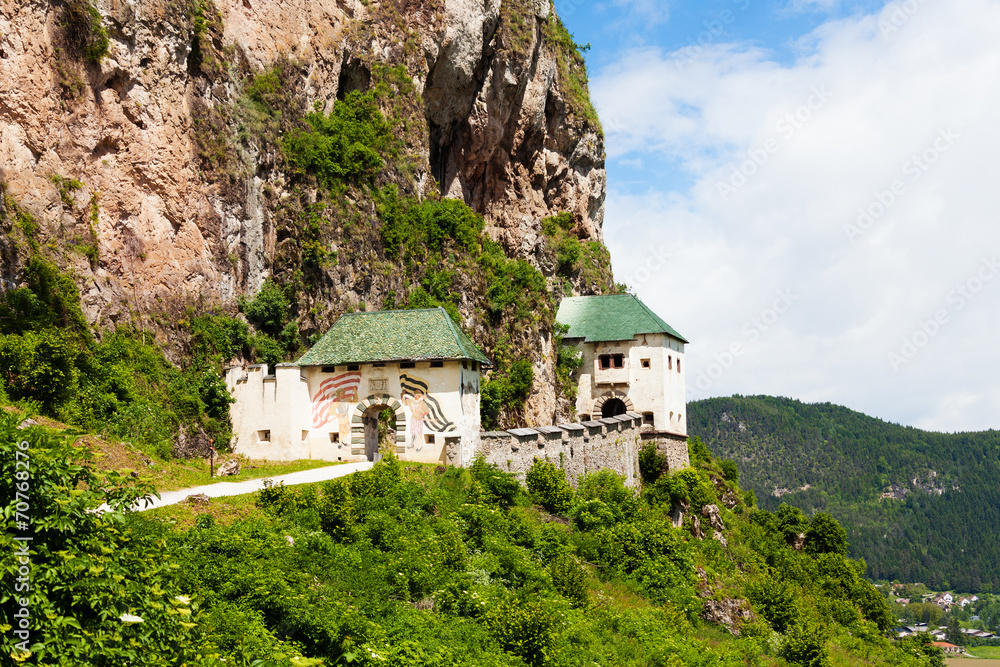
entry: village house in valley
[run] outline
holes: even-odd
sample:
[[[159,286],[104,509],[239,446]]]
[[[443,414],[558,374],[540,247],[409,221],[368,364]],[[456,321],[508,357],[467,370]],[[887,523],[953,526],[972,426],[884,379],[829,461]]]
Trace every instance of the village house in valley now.
[[[563,344],[574,346],[582,355],[582,364],[578,372],[577,412],[581,421],[596,420],[634,412],[641,413],[643,427],[666,438],[687,439],[684,351],[687,340],[632,294],[604,296],[574,297],[564,299],[558,309],[557,322],[568,327]]]
[[[273,375],[268,375],[266,365],[228,368],[226,383],[236,402],[231,407],[235,451],[252,458],[275,460],[315,459],[333,461],[372,461],[379,447],[379,414],[387,409],[394,411],[396,452],[413,461],[442,462],[448,449],[461,465],[471,462],[480,430],[480,378],[482,367],[491,363],[442,308],[417,310],[346,313],[297,363],[278,364]]]

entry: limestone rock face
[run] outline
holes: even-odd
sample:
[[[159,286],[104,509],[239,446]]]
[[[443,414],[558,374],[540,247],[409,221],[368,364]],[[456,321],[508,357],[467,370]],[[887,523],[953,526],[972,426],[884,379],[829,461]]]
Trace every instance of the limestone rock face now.
[[[261,167],[223,179],[205,167],[203,138],[214,111],[237,98],[247,78],[283,59],[298,67],[305,109],[316,103],[328,112],[347,89],[365,89],[373,66],[403,64],[421,99],[426,130],[422,144],[414,146],[416,191],[439,187],[441,195],[462,199],[485,218],[488,232],[510,252],[537,264],[541,219],[570,210],[579,238],[601,240],[605,194],[604,150],[601,129],[574,109],[561,76],[556,48],[544,38],[550,0],[230,0],[200,3],[208,29],[199,28],[189,3],[166,0],[92,0],[110,40],[107,54],[98,64],[73,56],[63,37],[63,3],[45,0],[5,0],[0,6],[0,178],[11,197],[41,221],[41,238],[74,249],[92,238],[97,252],[67,252],[63,264],[78,277],[86,315],[100,327],[190,301],[228,303],[262,285],[279,243],[272,222],[274,202],[289,194],[280,172]],[[533,420],[547,424],[556,407],[552,387],[538,386],[532,401]],[[354,303],[379,301],[347,266],[339,281]],[[551,346],[543,339],[537,365],[551,376]],[[17,283],[19,266],[2,266],[4,284]],[[240,157],[246,165],[266,165],[268,156],[251,154]],[[508,3],[522,13],[514,21],[504,15]],[[208,50],[217,55],[214,61],[200,60]]]

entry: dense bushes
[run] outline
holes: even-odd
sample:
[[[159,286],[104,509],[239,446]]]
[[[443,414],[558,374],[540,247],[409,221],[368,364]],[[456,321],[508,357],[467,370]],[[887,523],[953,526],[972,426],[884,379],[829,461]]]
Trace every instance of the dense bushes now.
[[[534,377],[533,367],[530,361],[526,359],[521,359],[512,363],[508,369],[502,367],[495,369],[483,385],[481,393],[481,418],[484,428],[491,429],[498,427],[500,414],[504,408],[516,407],[524,404],[530,394]]]
[[[24,272],[24,287],[14,288],[0,296],[0,377],[6,397],[24,406],[91,431],[103,432],[132,441],[150,451],[169,457],[174,437],[182,422],[192,428],[202,428],[223,447],[229,443],[231,429],[228,412],[230,397],[219,371],[223,361],[245,351],[249,340],[246,325],[222,316],[195,318],[190,325],[192,362],[182,371],[168,362],[150,334],[123,327],[105,334],[96,341],[80,309],[80,297],[72,278],[38,255],[30,258]]]
[[[406,467],[389,455],[370,470],[313,486],[268,485],[255,498],[264,513],[227,525],[227,517],[204,513],[190,530],[178,531],[147,517],[128,517],[125,532],[114,532],[121,516],[86,514],[46,536],[45,566],[79,573],[98,566],[75,591],[113,612],[102,620],[82,613],[82,606],[46,587],[42,593],[54,620],[73,614],[104,652],[78,657],[75,664],[121,664],[163,664],[164,653],[196,665],[308,665],[327,664],[527,667],[585,665],[769,665],[779,656],[794,665],[826,665],[829,644],[838,642],[863,655],[878,655],[899,666],[926,664],[927,653],[902,654],[879,635],[885,603],[861,577],[861,566],[832,551],[811,555],[788,546],[776,518],[747,522],[738,511],[725,516],[736,528],[727,532],[728,548],[670,524],[672,501],[640,503],[616,473],[601,470],[582,477],[574,502],[561,470],[552,464],[536,463],[531,476],[534,493],[570,505],[576,530],[557,517],[525,506],[523,490],[510,475],[480,459],[469,468]],[[119,480],[101,481],[79,468],[66,468],[57,482],[39,473],[38,478],[63,486],[44,507],[64,506],[72,518],[80,507],[70,496],[89,506],[100,499],[94,491],[70,492],[79,480],[124,501],[143,491],[120,489]],[[702,624],[703,599],[749,599],[759,620],[745,623],[743,637],[728,639]],[[40,627],[59,650],[82,650],[69,643],[82,631],[53,621]],[[6,480],[11,479],[13,457],[8,447],[1,458]],[[144,623],[123,626],[115,620],[123,613],[139,615]],[[46,466],[62,466],[65,448],[44,459]],[[56,562],[56,548],[71,547],[77,557]],[[113,551],[90,549],[96,538]],[[586,515],[602,517],[590,524],[578,518]]]
[[[309,129],[290,132],[281,142],[286,158],[294,171],[315,174],[319,181],[330,189],[337,190],[346,182],[372,181],[385,164],[382,155],[392,147],[391,128],[378,108],[373,91],[364,94],[354,91],[335,104],[331,113],[326,115],[318,108],[304,117]]]
[[[202,653],[198,602],[180,582],[177,561],[163,558],[165,544],[155,533],[133,525],[123,511],[152,490],[117,473],[97,474],[85,464],[86,453],[36,427],[21,431],[16,427],[21,417],[0,413],[0,501],[7,526],[1,541],[7,555],[0,561],[4,579],[0,593],[0,652],[17,663],[114,667],[120,665],[219,664]],[[30,538],[23,560],[15,560],[15,511],[26,517],[16,536]],[[29,615],[29,636],[23,645],[11,629],[21,627],[15,615],[24,605]],[[101,514],[95,511],[104,502],[111,510]],[[30,598],[30,603],[15,604],[15,600]]]
[[[533,464],[527,473],[526,478],[528,489],[548,511],[558,514],[565,514],[570,508],[574,495],[573,490],[566,478],[565,472],[546,460],[536,458]]]

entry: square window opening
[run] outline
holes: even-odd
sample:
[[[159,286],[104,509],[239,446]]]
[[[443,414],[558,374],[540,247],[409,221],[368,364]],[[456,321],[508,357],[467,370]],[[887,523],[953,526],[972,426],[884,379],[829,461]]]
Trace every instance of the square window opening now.
[[[324,366],[321,368],[321,372],[325,374],[333,374],[337,371],[335,366]]]
[[[259,441],[264,442],[269,442],[271,438],[271,430],[258,430],[258,437]]]
[[[653,426],[654,424],[654,413],[650,412],[644,412],[642,415],[643,424]]]
[[[400,364],[400,368],[403,369],[414,369],[416,365],[414,362],[401,362]]]
[[[301,431],[301,439],[303,442],[308,440],[309,435],[309,431],[308,430],[305,430]]]
[[[441,368],[445,365],[443,361],[433,361],[429,364],[431,368]]]
[[[620,369],[624,368],[624,354],[616,354],[612,356],[612,360],[613,368]]]
[[[641,365],[643,369],[650,369],[651,367],[651,360],[649,359],[642,359],[641,361]]]
[[[425,440],[425,444],[434,444],[435,442],[435,436],[433,435],[426,435],[424,436]]]
[[[601,370],[605,370],[611,368],[611,355],[599,355],[599,366]]]
[[[347,365],[347,370],[350,371],[359,371],[361,366],[357,364]]]
[[[339,432],[337,433],[331,433],[329,434],[330,442],[334,444],[339,444],[340,440],[340,436]]]

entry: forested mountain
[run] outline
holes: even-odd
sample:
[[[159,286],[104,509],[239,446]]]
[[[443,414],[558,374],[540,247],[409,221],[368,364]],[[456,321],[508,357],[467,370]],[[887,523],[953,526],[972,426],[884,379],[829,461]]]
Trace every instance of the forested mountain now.
[[[716,455],[737,461],[743,486],[753,490],[762,507],[773,509],[785,502],[808,512],[831,512],[847,528],[852,555],[866,559],[869,578],[923,582],[933,588],[979,592],[997,587],[1000,577],[1000,431],[951,434],[935,433],[893,424],[833,404],[806,404],[786,398],[733,396],[689,403],[689,433],[700,437]]]

